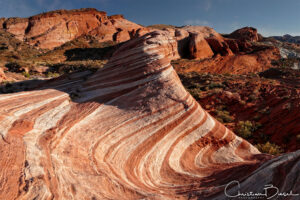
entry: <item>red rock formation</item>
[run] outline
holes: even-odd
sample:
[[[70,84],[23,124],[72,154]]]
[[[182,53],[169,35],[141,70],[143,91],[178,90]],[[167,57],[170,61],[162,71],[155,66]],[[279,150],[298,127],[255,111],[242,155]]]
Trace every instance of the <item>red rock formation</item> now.
[[[128,31],[122,31],[124,30],[120,31],[114,34],[113,39],[114,41],[121,42],[125,41],[130,40],[130,33],[129,35]]]
[[[205,73],[206,72],[224,74],[224,73],[237,74],[257,73],[268,69],[272,67],[272,61],[277,60],[281,58],[278,48],[272,47],[255,51],[250,54],[237,54],[229,56],[220,56],[222,55],[215,56],[211,59],[201,60],[203,61],[197,62],[190,61],[184,60],[179,60],[174,67],[176,68],[176,71],[183,73],[196,71],[197,72],[201,72]],[[185,66],[184,68],[181,66]]]
[[[210,38],[206,38],[206,40],[214,52],[215,54],[219,54],[223,56],[228,56],[233,55],[233,54],[227,43],[222,39],[221,39],[214,37],[208,37]]]
[[[22,40],[24,39],[25,31],[28,26],[28,19],[24,18],[7,18],[3,23],[2,27],[7,31],[15,35],[17,39]]]
[[[95,9],[82,9],[78,10],[59,10],[41,14],[28,18],[10,18],[5,21],[3,26],[5,30],[17,36],[17,39],[24,40],[30,44],[43,49],[52,49],[78,37],[85,34],[90,34],[97,37],[101,41],[112,41],[115,37],[117,42],[122,42],[130,39],[127,33],[143,28],[143,27],[127,20],[121,15],[117,15],[108,17],[105,12],[98,11]]]
[[[177,28],[174,30],[174,34],[178,42],[178,51],[181,57],[184,58],[200,59],[207,58],[211,57],[214,54],[212,50],[211,46],[209,46],[205,40],[207,38],[213,36],[218,39],[223,40],[221,35],[216,32],[211,28],[202,26],[186,26],[181,28]]]
[[[6,19],[4,18],[0,18],[0,29],[4,28],[3,27],[3,25]]]
[[[251,72],[260,72],[269,68],[272,67],[272,61],[277,60],[281,58],[278,48],[267,46],[263,44],[258,44],[254,42],[258,36],[256,29],[251,32],[249,31],[253,29],[241,29],[232,34],[236,39],[230,38],[226,36],[227,38],[222,37],[221,35],[215,32],[212,28],[197,26],[186,26],[188,27],[178,28],[175,31],[175,36],[178,41],[178,51],[182,59],[183,58],[190,58],[195,59],[210,58],[213,54],[203,55],[201,57],[201,53],[197,55],[193,52],[197,52],[194,47],[193,34],[197,34],[204,37],[208,44],[209,45],[204,44],[198,45],[198,52],[207,52],[213,51],[214,56],[210,59],[197,62],[190,62],[187,60],[178,61],[176,65],[176,70],[180,72],[189,72],[194,71],[201,72],[224,73],[245,74]],[[252,35],[256,32],[256,36]],[[182,66],[186,66],[183,69]],[[249,36],[247,40],[247,35]]]
[[[238,40],[232,39],[225,39],[225,41],[228,45],[232,52],[235,53],[235,54],[240,52],[239,45],[237,41]]]
[[[270,156],[260,154],[252,145],[237,136],[213,118],[186,92],[177,75],[170,64],[170,60],[178,57],[177,50],[177,41],[166,32],[154,32],[128,42],[117,51],[106,66],[87,80],[84,72],[63,77],[46,83],[37,90],[0,96],[0,167],[0,181],[1,185],[0,199],[32,199],[36,198],[49,199],[211,199],[225,199],[224,189],[226,184],[234,180],[241,181],[241,191],[256,191],[263,192],[264,185],[272,183],[282,191],[299,191],[298,179],[300,151],[269,160]],[[238,188],[232,187],[229,192],[233,192]]]
[[[0,68],[0,82],[5,81],[7,79],[5,74],[2,68]]]
[[[214,37],[218,39],[223,40],[223,37],[213,29],[209,27],[203,26],[185,26],[181,28],[184,30],[185,30],[190,33],[197,33],[201,34],[204,38]]]
[[[259,41],[259,36],[257,30],[257,29],[250,27],[246,27],[239,29],[235,31],[228,35],[229,38],[231,38],[245,40],[253,42],[255,42]]]
[[[207,42],[202,35],[198,34],[191,34],[190,39],[189,47],[190,53],[190,58],[195,59],[200,59],[209,58],[213,56],[214,54]]]

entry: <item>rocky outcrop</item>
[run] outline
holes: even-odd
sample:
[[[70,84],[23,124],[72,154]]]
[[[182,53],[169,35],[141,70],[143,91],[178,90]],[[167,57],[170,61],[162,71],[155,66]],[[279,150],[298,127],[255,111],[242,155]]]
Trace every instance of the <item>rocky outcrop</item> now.
[[[236,54],[240,52],[240,50],[239,45],[237,40],[233,39],[225,39],[225,41],[229,47],[232,52]]]
[[[217,55],[210,59],[203,60],[199,62],[196,62],[184,60],[179,60],[174,66],[178,72],[183,73],[191,72],[212,73],[225,74],[223,73],[238,74],[244,74],[261,72],[270,68],[273,67],[272,62],[281,58],[278,48],[274,47],[261,48],[263,49],[258,48],[254,51],[250,53],[246,53],[240,52],[237,54],[226,56]],[[185,66],[184,68],[181,66]]]
[[[189,47],[190,54],[190,58],[194,59],[198,59],[211,58],[214,54],[211,48],[203,36],[197,33],[193,33],[195,34],[191,34],[190,38]]]
[[[4,28],[3,27],[3,25],[6,19],[4,18],[0,18],[0,29]]]
[[[29,20],[25,18],[9,18],[4,21],[2,26],[6,31],[15,35],[17,39],[22,40],[24,39],[25,31],[28,26]]]
[[[115,37],[117,42],[122,42],[131,38],[127,36],[132,31],[143,28],[143,27],[127,20],[121,15],[117,15],[108,17],[105,12],[99,11],[95,9],[82,9],[78,10],[59,10],[41,14],[27,18],[10,18],[5,20],[2,27],[7,31],[15,35],[19,40],[23,40],[32,45],[42,49],[52,49],[85,34],[90,34],[96,37],[101,41],[112,41]]]
[[[259,41],[260,38],[256,28],[250,27],[245,27],[240,29],[239,29],[235,31],[228,35],[229,38],[239,39],[240,40],[244,40],[248,41],[255,42]]]
[[[142,37],[129,41],[117,50],[107,65],[91,77],[85,72],[74,74],[47,82],[35,90],[31,91],[0,96],[0,150],[1,154],[0,161],[0,183],[6,183],[1,185],[0,199],[140,199],[226,199],[224,191],[227,184],[235,180],[241,182],[241,191],[263,192],[264,184],[274,184],[281,192],[299,191],[299,165],[300,151],[272,159],[271,156],[260,154],[256,148],[227,129],[207,113],[185,90],[169,61],[178,58],[177,41],[166,32],[152,32]],[[234,195],[238,188],[234,185],[230,185],[227,192]]]
[[[222,39],[221,39],[214,37],[208,37],[210,38],[206,38],[206,40],[214,52],[216,54],[220,54],[222,56],[228,56],[233,55],[233,54],[227,43]]]
[[[199,59],[208,58],[212,57],[214,54],[213,50],[214,46],[211,46],[206,39],[210,37],[214,37],[217,41],[222,40],[223,42],[223,37],[211,28],[203,26],[187,26],[180,28],[176,28],[174,31],[174,35],[176,38],[178,42],[178,49],[179,55],[183,58]],[[219,51],[219,48],[215,50]],[[216,52],[214,53],[218,53],[220,52]]]
[[[199,59],[199,62],[190,62],[184,59],[177,62],[176,66],[176,70],[182,73],[195,71],[200,72],[223,73],[245,74],[254,72],[259,72],[271,68],[273,62],[281,58],[278,48],[258,41],[261,41],[256,29],[250,28],[245,28],[238,30],[231,34],[224,37],[209,27],[193,26],[184,27],[175,29],[175,36],[178,41],[178,51],[181,58]],[[198,38],[204,38],[206,42],[196,46],[195,35],[199,35]],[[202,59],[204,58],[210,58],[208,59]],[[204,51],[208,54],[203,53]]]
[[[110,41],[123,42],[129,40],[129,39],[141,36],[147,33],[148,29],[129,21],[125,19],[120,15],[116,15],[118,16],[109,17],[107,21],[101,24],[96,28],[88,33],[96,38],[100,41],[103,42]]]
[[[4,82],[7,78],[2,68],[0,66],[0,84],[3,80]]]

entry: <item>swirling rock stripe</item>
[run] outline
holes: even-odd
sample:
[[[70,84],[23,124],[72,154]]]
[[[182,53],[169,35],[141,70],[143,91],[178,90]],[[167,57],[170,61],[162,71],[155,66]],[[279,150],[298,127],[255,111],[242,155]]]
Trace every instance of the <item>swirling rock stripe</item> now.
[[[225,199],[222,191],[227,183],[232,180],[240,180],[249,188],[253,187],[252,183],[261,173],[270,175],[274,178],[278,166],[291,165],[291,171],[286,177],[290,177],[299,171],[299,152],[292,155],[286,155],[267,162],[280,163],[275,165],[262,165],[272,157],[262,154],[249,143],[238,137],[211,116],[187,93],[170,63],[171,60],[178,57],[177,41],[166,32],[152,32],[142,37],[129,41],[120,48],[105,67],[85,81],[85,72],[52,81],[37,90],[0,96],[0,154],[0,199],[187,199],[191,198],[210,199]],[[292,184],[282,177],[283,188],[289,188]],[[70,98],[71,91],[76,91],[77,99]]]

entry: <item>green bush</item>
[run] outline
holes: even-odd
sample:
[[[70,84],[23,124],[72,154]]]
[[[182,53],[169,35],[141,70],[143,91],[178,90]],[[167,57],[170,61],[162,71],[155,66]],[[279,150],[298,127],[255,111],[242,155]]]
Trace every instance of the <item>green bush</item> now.
[[[23,76],[27,78],[30,78],[30,74],[27,72],[22,72]]]
[[[279,146],[275,144],[268,142],[264,143],[266,144],[257,144],[256,147],[260,152],[274,155],[277,155],[283,152],[283,149]]]
[[[253,133],[254,132],[263,126],[261,125],[263,124],[253,122],[246,120],[248,121],[239,121],[235,130],[236,133],[240,136],[245,139],[248,139],[252,137]]]
[[[223,83],[211,82],[208,87],[210,88],[208,89],[220,88],[222,88],[225,87],[221,84]]]
[[[221,110],[217,110],[215,111],[216,117],[216,119],[222,123],[229,123],[234,121],[234,119],[231,115],[230,117],[230,113],[227,111]]]
[[[55,78],[60,76],[60,74],[55,72],[49,72],[45,75],[49,78]]]

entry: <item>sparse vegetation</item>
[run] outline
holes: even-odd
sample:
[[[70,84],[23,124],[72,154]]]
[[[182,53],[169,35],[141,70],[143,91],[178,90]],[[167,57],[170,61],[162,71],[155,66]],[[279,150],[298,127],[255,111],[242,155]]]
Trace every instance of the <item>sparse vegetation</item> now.
[[[27,78],[30,78],[30,73],[28,72],[24,72],[26,71],[22,72],[23,76]]]
[[[229,111],[223,109],[225,108],[223,106],[219,106],[216,110],[215,112],[216,118],[219,121],[223,123],[230,123],[234,121],[234,118],[231,116]]]
[[[264,144],[257,144],[256,146],[257,148],[260,152],[269,154],[276,155],[283,153],[283,149],[279,146],[273,143],[267,142]]]
[[[253,133],[261,127],[263,126],[259,123],[252,122],[248,120],[246,121],[239,121],[235,130],[236,133],[240,136],[245,139],[248,139],[253,137]]]
[[[55,78],[60,76],[60,74],[55,72],[49,72],[51,71],[47,72],[46,76],[49,78]]]
[[[172,28],[172,29],[177,27],[173,25],[159,24],[154,24],[156,25],[151,25],[147,27],[149,28],[158,29],[162,30],[166,28]]]

